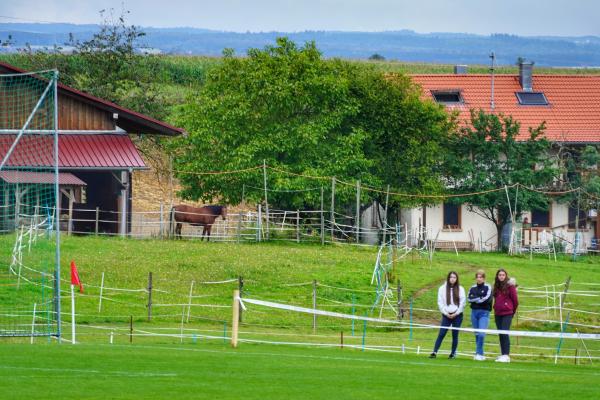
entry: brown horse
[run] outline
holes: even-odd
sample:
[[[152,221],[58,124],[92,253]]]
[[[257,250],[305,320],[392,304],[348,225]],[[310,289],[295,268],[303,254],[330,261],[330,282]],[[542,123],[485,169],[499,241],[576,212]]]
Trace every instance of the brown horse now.
[[[194,207],[186,205],[178,205],[173,207],[172,206],[170,218],[170,230],[172,233],[172,224],[175,223],[175,229],[174,234],[175,238],[181,238],[182,223],[188,223],[193,226],[203,226],[203,231],[201,239],[203,241],[205,234],[208,242],[210,238],[212,226],[217,218],[221,215],[224,221],[227,216],[227,210],[225,206],[217,205],[211,205],[200,207]]]

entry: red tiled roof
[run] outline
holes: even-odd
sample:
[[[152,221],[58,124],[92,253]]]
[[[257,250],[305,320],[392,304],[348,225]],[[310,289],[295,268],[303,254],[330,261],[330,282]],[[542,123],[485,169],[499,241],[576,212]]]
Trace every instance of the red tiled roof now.
[[[514,92],[522,91],[518,75],[496,75],[494,89],[495,113],[509,115],[521,123],[521,139],[527,136],[529,127],[537,127],[541,122],[546,121],[545,135],[548,139],[554,141],[577,143],[600,143],[600,75],[533,75],[533,90],[543,92],[548,100],[549,106],[528,106],[520,105]],[[460,89],[465,104],[448,106],[449,110],[459,111],[459,119],[463,124],[470,121],[470,109],[482,109],[490,113],[491,85],[491,76],[487,74],[434,74],[429,75],[411,75],[413,81],[421,86],[425,96],[432,98],[431,90]]]
[[[55,177],[54,173],[44,172],[18,171],[14,170],[9,170],[7,171],[0,171],[0,180],[10,184],[55,184]],[[58,175],[59,185],[80,186],[86,186],[86,183],[71,173],[59,173]]]
[[[59,167],[63,169],[145,169],[146,165],[128,135],[104,134],[59,134]],[[48,167],[53,165],[53,137],[48,135],[32,135],[28,134],[21,138],[7,162],[7,167],[29,166],[34,167]],[[0,135],[0,158],[3,159],[17,135]]]

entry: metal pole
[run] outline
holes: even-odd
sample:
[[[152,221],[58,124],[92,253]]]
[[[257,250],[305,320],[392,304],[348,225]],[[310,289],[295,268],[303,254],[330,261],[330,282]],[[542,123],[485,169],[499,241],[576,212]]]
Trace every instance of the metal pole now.
[[[324,245],[325,241],[325,235],[324,231],[325,227],[324,218],[324,199],[323,188],[321,185],[320,192],[321,207],[320,210],[320,224],[321,230],[320,228],[321,238],[321,244]]]
[[[262,239],[262,205],[258,203],[257,225],[257,240],[259,243]]]
[[[193,294],[194,280],[191,281],[189,296],[188,303],[188,309],[187,314],[186,323],[189,323],[190,314],[191,312],[192,298]]]
[[[266,223],[266,240],[270,240],[269,219],[269,207],[268,198],[267,183],[267,179],[266,160],[263,160],[263,173],[264,189],[265,207],[266,217],[265,215]]]
[[[55,283],[56,290],[55,297],[55,304],[57,323],[57,336],[60,344],[61,332],[61,306],[60,283],[60,222],[58,206],[60,201],[59,180],[59,160],[58,153],[59,149],[58,136],[58,93],[57,89],[58,75],[58,71],[55,71],[53,84],[54,98],[54,158],[55,180],[55,221],[56,231],[55,274],[56,272]]]
[[[514,225],[514,221],[511,202],[510,199],[507,185],[504,185],[505,192],[506,194],[511,222],[511,231],[509,239],[509,245],[508,251],[512,256],[513,250],[513,241]]]
[[[69,189],[68,194],[69,194],[68,211],[68,215],[67,236],[71,236],[73,228],[72,229],[73,219],[73,208],[74,200],[73,196],[74,196],[72,189]]]
[[[561,320],[561,333],[557,347],[556,352],[555,359],[555,363],[556,365],[558,361],[558,357],[562,346],[563,338],[562,334],[565,333],[569,322],[570,316],[570,312],[568,312],[567,315],[566,319],[564,323]]]
[[[148,293],[148,301],[147,305],[148,311],[148,322],[150,322],[152,317],[152,272],[149,272],[148,277],[148,285],[147,289]]]
[[[34,303],[33,310],[33,316],[32,320],[31,333],[30,344],[33,344],[34,342],[35,324],[36,317],[36,313],[37,303]]]
[[[360,180],[357,180],[356,185],[356,242],[360,244]]]
[[[352,295],[352,310],[351,308],[352,315],[355,315],[355,306],[356,298],[354,292]],[[351,322],[352,322],[351,328],[351,332],[352,336],[354,336],[355,328],[355,319],[353,318]]]
[[[120,223],[121,237],[127,237],[127,227],[128,211],[127,207],[128,203],[129,187],[129,177],[127,171],[121,171],[121,184],[123,188],[121,191],[121,215],[120,213],[121,219]]]
[[[101,279],[101,284],[100,288],[99,301],[98,311],[100,314],[101,310],[102,304],[102,299],[104,284],[104,280],[105,272],[102,272]]]
[[[299,243],[300,241],[300,213],[298,209],[296,212],[296,242]]]
[[[567,293],[569,289],[571,279],[570,275],[565,282],[565,287],[563,293],[560,293],[559,302],[560,321],[563,322],[562,317],[562,312],[564,305]]]
[[[313,279],[313,291],[312,296],[313,304],[313,308],[316,312],[317,305],[316,300],[317,302],[317,281]],[[313,313],[313,333],[316,333],[317,321],[317,317],[316,313]]]
[[[74,284],[71,284],[71,314],[72,340],[72,344],[76,344],[76,334],[75,307]]]
[[[401,308],[402,300],[401,293],[402,295],[402,288],[399,278],[397,281],[397,320],[401,320],[403,316],[403,312]]]
[[[388,206],[389,196],[390,186],[388,183],[386,193],[385,208],[384,213],[383,232],[383,236],[382,243],[385,244],[386,242],[387,231],[388,223]]]
[[[413,335],[413,329],[412,325],[413,321],[413,299],[412,297],[410,301],[409,316],[409,341],[412,341]]]
[[[164,220],[163,216],[164,210],[164,205],[162,201],[161,200],[160,206],[159,225],[159,236],[162,240],[163,239],[164,229]]]
[[[491,74],[491,94],[490,107],[492,111],[493,113],[495,109],[494,93],[495,87],[494,89],[495,83],[495,59],[496,57],[494,52],[491,52],[490,57],[492,61],[491,62],[491,66],[490,70]]]
[[[243,217],[243,213],[244,212],[240,211],[238,216],[237,233],[237,242],[239,243],[241,239],[241,226]]]
[[[185,316],[185,306],[186,305],[182,306],[182,313],[180,327],[180,343],[183,343],[183,340],[184,328],[183,328]]]
[[[577,208],[577,209],[575,221],[575,230],[574,247],[572,257],[572,261],[576,261],[578,251],[579,243],[579,224],[580,202],[580,195],[581,191],[579,190],[578,189]]]
[[[362,344],[362,351],[366,350],[365,349],[366,334],[367,326],[367,321],[365,318],[363,321],[363,327]],[[365,317],[367,317],[367,313],[365,311]]]
[[[97,205],[95,215],[95,235],[98,235],[99,229],[99,208]]]
[[[331,212],[330,219],[331,241],[334,242],[335,240],[334,232],[335,224],[335,213],[334,209],[335,205],[335,186],[336,178],[332,176],[331,202]]]
[[[239,296],[240,298],[244,295],[243,294],[244,281],[242,276],[239,276],[238,279],[238,286]],[[243,311],[240,307],[238,314],[239,314],[238,320],[241,324],[242,320],[242,313]]]

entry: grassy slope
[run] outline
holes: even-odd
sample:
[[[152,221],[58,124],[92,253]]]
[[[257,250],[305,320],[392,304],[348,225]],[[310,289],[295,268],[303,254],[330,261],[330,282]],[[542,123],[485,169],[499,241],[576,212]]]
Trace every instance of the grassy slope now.
[[[310,307],[312,303],[312,289],[310,283],[313,279],[323,284],[352,289],[348,292],[319,286],[317,293],[319,308],[346,313],[352,312],[350,304],[355,298],[357,313],[364,313],[374,301],[374,288],[370,283],[376,249],[347,246],[324,246],[274,243],[250,244],[207,243],[184,241],[123,240],[115,238],[72,237],[64,239],[62,248],[63,262],[62,271],[63,279],[68,280],[68,261],[75,260],[87,290],[77,298],[78,323],[94,325],[103,324],[126,330],[130,314],[139,329],[172,328],[178,332],[182,312],[188,313],[183,304],[187,304],[191,280],[195,281],[194,296],[193,304],[217,305],[222,307],[193,306],[187,327],[221,335],[223,321],[229,324],[231,295],[236,283],[209,285],[199,283],[205,281],[218,281],[243,276],[245,281],[244,293],[248,297],[266,299]],[[398,263],[397,273],[401,280],[406,308],[409,297],[415,297],[414,308],[436,310],[436,290],[449,270],[457,270],[465,287],[471,284],[473,271],[483,267],[491,276],[497,267],[505,267],[525,287],[562,283],[570,275],[574,281],[573,290],[598,290],[597,286],[584,286],[583,282],[600,282],[600,258],[583,258],[576,264],[567,259],[555,263],[540,255],[531,261],[526,257],[508,257],[497,254],[467,254],[437,253],[432,264],[417,256]],[[245,330],[261,333],[289,335],[286,339],[312,333],[310,316],[270,310],[266,312],[255,307],[245,314]],[[99,288],[103,271],[105,275],[105,287],[139,289],[146,288],[148,272],[153,272],[153,323],[146,323],[147,294],[142,292],[130,293],[105,289],[102,311],[98,312]],[[350,323],[320,318],[319,329],[325,336],[311,339],[336,341],[340,330],[348,330]],[[568,307],[594,311],[596,297],[569,297]],[[572,322],[600,325],[598,315],[574,313],[570,316]],[[418,310],[414,312],[414,321],[432,323],[437,321],[438,313]],[[0,259],[7,260],[10,253],[12,237],[0,237]],[[523,308],[546,305],[545,299],[523,294]],[[398,336],[386,336],[387,330],[382,328],[374,331],[382,334],[382,345],[406,339],[406,330]],[[521,320],[521,327],[558,331],[558,324],[525,323]],[[106,332],[92,331],[88,340],[106,341]],[[69,319],[70,303],[66,291],[63,298],[64,318]],[[538,318],[557,320],[559,315],[543,313],[534,315]],[[417,335],[426,342],[436,333],[420,331]],[[382,315],[386,318],[394,318],[392,311],[385,307]],[[286,286],[299,283],[309,283],[301,286]],[[181,304],[161,307],[160,304]],[[354,343],[358,344],[358,332]]]
[[[300,245],[288,243],[242,244],[184,241],[122,240],[118,238],[64,237],[62,249],[63,261],[63,278],[68,279],[68,262],[73,259],[77,262],[82,280],[91,286],[85,293],[91,296],[97,295],[102,273],[105,272],[105,286],[137,289],[146,287],[148,272],[154,272],[154,288],[168,291],[172,294],[155,293],[154,302],[186,302],[191,281],[216,281],[243,276],[246,281],[245,291],[254,295],[310,305],[311,287],[280,285],[309,282],[315,279],[325,284],[356,289],[357,303],[372,301],[372,293],[362,294],[361,290],[373,290],[370,281],[377,249],[367,247]],[[554,263],[543,256],[537,256],[532,262],[526,257],[508,257],[497,254],[464,253],[457,256],[451,253],[437,253],[431,265],[425,258],[410,257],[396,264],[406,299],[418,293],[418,305],[425,307],[435,308],[435,290],[424,290],[438,285],[451,268],[463,274],[463,285],[470,285],[472,272],[482,267],[492,274],[496,267],[504,267],[519,280],[519,284],[526,287],[562,283],[569,275],[577,282],[600,282],[600,258],[583,258],[575,264],[567,258]],[[221,286],[198,286],[198,292],[223,294],[222,304],[229,304],[230,293]],[[0,258],[7,260],[12,248],[12,236],[0,237],[1,242]],[[334,300],[350,301],[351,293],[330,290],[327,294]],[[88,302],[83,298],[81,307],[91,312],[97,307],[97,298]],[[124,293],[124,299],[144,305],[145,295],[136,294],[129,297]],[[132,311],[115,305],[115,311]],[[581,290],[594,288],[576,287]]]

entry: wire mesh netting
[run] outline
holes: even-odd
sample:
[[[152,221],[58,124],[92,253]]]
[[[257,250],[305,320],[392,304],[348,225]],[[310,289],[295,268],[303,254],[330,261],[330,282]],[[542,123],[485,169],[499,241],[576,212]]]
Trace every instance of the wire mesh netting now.
[[[59,252],[59,240],[56,207],[59,184],[57,163],[58,139],[56,115],[56,93],[57,71],[43,71],[34,73],[0,75],[0,234],[9,236],[13,245],[9,248],[0,249],[0,336],[43,336],[59,334],[59,298],[56,284],[57,264]]]

